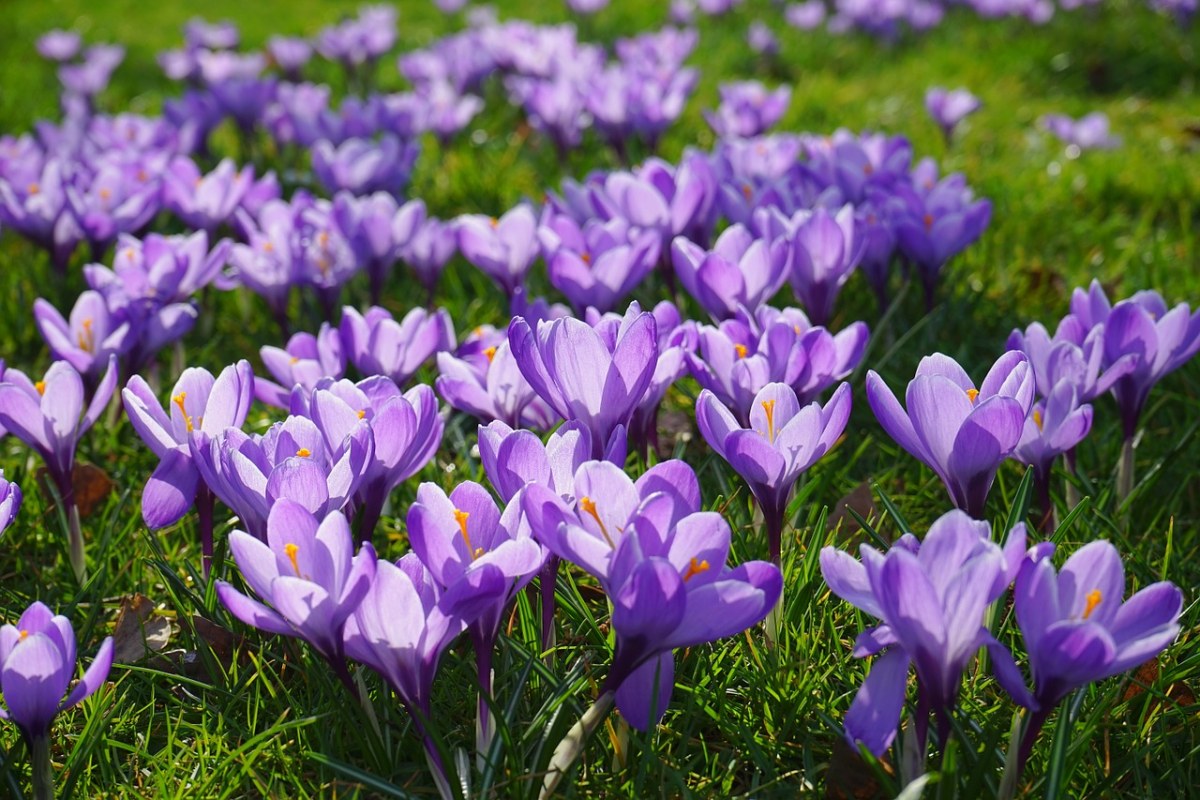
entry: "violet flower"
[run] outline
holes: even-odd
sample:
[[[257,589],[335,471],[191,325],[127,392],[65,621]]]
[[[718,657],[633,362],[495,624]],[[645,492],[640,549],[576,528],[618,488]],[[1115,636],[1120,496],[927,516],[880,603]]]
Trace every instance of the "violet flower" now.
[[[660,239],[652,232],[631,228],[624,220],[614,219],[607,222],[591,220],[581,225],[567,215],[548,212],[537,229],[550,283],[566,296],[578,315],[591,306],[601,312],[608,311],[640,284],[653,268],[659,257]]]
[[[270,62],[280,69],[286,78],[294,83],[300,80],[301,69],[312,59],[313,48],[307,40],[301,38],[273,35],[267,39],[266,50]]]
[[[283,498],[272,506],[267,522],[266,542],[237,529],[229,535],[230,550],[244,579],[261,601],[242,594],[225,581],[216,582],[217,595],[230,613],[245,624],[273,634],[304,639],[327,662],[353,696],[359,693],[345,663],[344,631],[348,620],[366,595],[376,572],[376,553],[369,542],[363,544],[357,556],[353,554],[353,540],[347,518],[336,510],[320,520],[301,504]]]
[[[709,125],[719,138],[746,138],[758,136],[776,124],[786,111],[791,99],[792,88],[784,84],[771,91],[757,81],[724,83],[719,86],[720,103],[716,111],[706,111],[705,116]]]
[[[86,561],[73,480],[74,460],[79,439],[94,425],[111,398],[117,382],[116,356],[110,356],[107,369],[97,385],[90,402],[84,408],[84,386],[81,375],[65,361],[54,362],[41,380],[33,382],[19,370],[7,369],[0,384],[0,425],[36,451],[42,458],[68,521],[69,560],[80,585],[86,581]]]
[[[537,222],[532,209],[527,204],[519,204],[498,219],[477,215],[462,215],[455,220],[459,250],[467,260],[498,284],[510,301],[524,282],[527,274],[538,253]]]
[[[1048,397],[1035,402],[1025,423],[1020,440],[1012,455],[1015,459],[1034,468],[1034,483],[1047,525],[1052,516],[1053,506],[1050,496],[1050,475],[1053,464],[1060,454],[1071,452],[1091,431],[1093,412],[1091,406],[1080,402],[1075,385],[1068,379],[1064,379],[1053,388]]]
[[[948,146],[951,141],[955,129],[961,121],[981,108],[981,100],[965,89],[948,90],[941,87],[931,87],[925,95],[925,107],[930,116],[939,127]]]
[[[1081,322],[1072,314],[1062,320],[1054,337],[1050,337],[1044,326],[1037,322],[1030,324],[1024,332],[1014,329],[1007,342],[1008,349],[1022,351],[1027,357],[1034,375],[1037,392],[1046,398],[1060,382],[1069,382],[1077,392],[1079,403],[1090,403],[1110,390],[1117,380],[1128,374],[1137,366],[1138,353],[1127,353],[1109,364],[1105,363],[1104,325],[1100,324],[1085,330]]]
[[[83,233],[68,207],[63,175],[69,168],[65,162],[52,158],[46,161],[36,176],[24,183],[14,184],[0,177],[0,223],[19,233],[50,253],[54,266],[60,273],[64,273],[72,254],[83,237]]]
[[[223,239],[215,243],[210,252],[208,235],[203,230],[187,236],[162,236],[152,233],[143,240],[125,234],[118,238],[111,270],[99,263],[84,266],[84,274],[89,286],[104,295],[107,306],[112,309],[148,304],[157,307],[189,301],[202,289],[214,281],[225,264],[231,247],[229,240]]]
[[[854,206],[845,205],[833,216],[823,207],[816,208],[806,220],[798,225],[792,237],[790,276],[792,287],[796,297],[803,305],[810,319],[817,325],[827,325],[832,318],[834,305],[842,288],[860,262],[863,254],[863,242],[855,237]]]
[[[849,383],[842,383],[824,406],[814,402],[802,408],[793,389],[785,384],[770,383],[757,393],[751,410],[749,428],[744,428],[712,392],[702,390],[696,402],[696,424],[705,440],[749,485],[762,511],[768,535],[771,562],[781,564],[782,533],[786,519],[788,497],[799,476],[832,449],[844,430],[849,418],[851,403]]]
[[[109,362],[111,357],[122,357],[132,345],[133,332],[127,320],[111,313],[102,295],[96,291],[89,290],[82,293],[73,307],[68,321],[46,300],[39,298],[34,302],[33,313],[35,323],[55,359],[67,361],[81,374],[93,379]]]
[[[230,220],[245,194],[254,184],[254,168],[249,164],[239,170],[231,159],[223,159],[211,173],[204,175],[190,158],[176,155],[163,175],[163,205],[190,227],[203,230],[211,234],[226,221]]]
[[[1039,125],[1067,144],[1069,154],[1074,147],[1074,153],[1090,149],[1113,149],[1121,146],[1121,139],[1110,134],[1108,116],[1101,112],[1092,112],[1077,120],[1063,114],[1044,114],[1039,120]]]
[[[312,148],[312,169],[320,183],[331,192],[346,190],[358,195],[384,191],[399,198],[407,188],[416,159],[419,154],[419,144],[414,141],[404,141],[391,134],[385,134],[377,141],[360,138],[350,138],[336,146],[327,140],[318,141]]]
[[[741,308],[754,312],[774,296],[786,280],[791,248],[783,239],[769,240],[756,237],[742,225],[734,224],[725,230],[708,252],[683,237],[676,237],[670,246],[675,273],[684,287],[715,320],[730,318]]]
[[[499,344],[485,348],[486,367],[481,371],[465,361],[448,352],[437,353],[438,377],[436,381],[437,392],[453,407],[476,417],[484,424],[498,419],[513,427],[527,427],[543,430],[551,428],[559,419],[558,414],[539,396],[522,374],[512,353],[508,340],[504,338]]]
[[[424,202],[413,201],[400,207],[391,195],[381,192],[359,198],[347,192],[339,192],[333,201],[332,217],[338,229],[353,251],[357,265],[367,272],[372,304],[378,304],[382,298],[384,286],[394,264],[400,247],[411,239],[414,229],[423,222],[425,214]]]
[[[934,522],[922,542],[906,533],[885,554],[864,543],[861,562],[832,546],[823,548],[820,555],[821,574],[832,592],[882,623],[860,633],[852,653],[856,657],[877,656],[845,719],[845,735],[852,748],[862,742],[875,756],[883,755],[895,737],[904,705],[909,664],[914,664],[917,675],[916,753],[925,753],[929,713],[936,717],[940,744],[945,748],[951,728],[950,717],[966,666],[981,647],[987,647],[994,663],[1001,660],[1011,663],[1012,657],[984,626],[984,611],[1007,589],[1026,555],[1026,533],[1023,523],[1010,530],[1002,548],[991,541],[990,526],[956,510],[947,513]]]
[[[1011,659],[995,663],[997,679],[1016,702],[1029,708],[1031,714],[1025,724],[1017,762],[1019,771],[1024,765],[1049,714],[1071,691],[1132,669],[1157,656],[1177,638],[1183,602],[1182,591],[1170,581],[1151,583],[1125,600],[1125,574],[1120,556],[1111,543],[1101,540],[1084,545],[1068,558],[1058,573],[1047,557],[1028,560],[1017,575],[1014,590],[1015,613],[1028,654],[1035,689],[1030,693]]]
[[[342,340],[338,329],[324,322],[316,335],[304,332],[295,333],[283,348],[264,346],[260,349],[261,360],[276,382],[259,377],[254,378],[254,393],[256,398],[265,404],[279,408],[289,408],[293,387],[299,386],[306,390],[312,390],[322,378],[340,379],[345,372],[346,360],[342,350]],[[231,427],[241,427],[239,422]]]
[[[433,308],[438,280],[445,266],[457,251],[458,244],[455,224],[428,217],[413,230],[411,237],[400,248],[400,256],[413,272],[426,291],[426,305]],[[413,201],[399,211],[395,223],[394,234],[399,242],[400,236],[395,234],[396,228],[400,226],[403,209],[419,201]]]
[[[980,520],[983,516],[986,499],[1000,463],[1011,455],[1020,441],[1034,398],[1034,380],[1026,357],[1017,351],[1008,351],[995,362],[978,389],[963,369],[953,359],[939,353],[924,357],[906,391],[906,411],[877,373],[868,370],[866,381],[868,403],[887,434],[908,452],[931,468],[943,481],[955,506]]]
[[[648,388],[658,361],[657,329],[654,317],[633,303],[629,307],[620,326],[610,326],[612,335],[606,338],[586,323],[571,317],[539,322],[535,333],[524,317],[514,317],[509,327],[509,343],[521,372],[540,397],[565,419],[581,421],[591,432],[594,457],[600,458],[615,434],[623,436],[637,406]]]
[[[3,474],[3,470],[0,470],[0,536],[10,527],[20,509],[23,499],[23,493],[17,484],[6,479]]]
[[[70,686],[76,670],[77,644],[74,629],[66,617],[53,614],[45,604],[35,602],[25,610],[15,625],[7,624],[0,627],[0,691],[6,707],[0,707],[0,718],[14,722],[30,750],[32,759],[34,795],[39,798],[54,796],[49,735],[54,717],[95,693],[107,679],[113,658],[113,639],[108,637],[102,642],[92,662],[75,685]]]
[[[192,454],[191,441],[196,431],[212,437],[230,427],[239,428],[245,423],[253,397],[253,376],[249,362],[242,360],[227,366],[216,379],[204,368],[185,369],[170,393],[170,402],[164,411],[148,384],[138,375],[131,377],[121,394],[126,413],[135,431],[160,462],[147,481],[142,494],[142,518],[150,529],[155,530],[177,523],[194,505],[198,511],[203,566],[206,577],[210,568],[213,549],[213,493],[201,478]]]
[[[348,360],[365,376],[380,375],[388,377],[398,385],[404,385],[426,360],[435,354],[453,348],[455,337],[449,313],[445,308],[430,312],[420,308],[413,308],[398,322],[384,308],[372,307],[364,315],[349,307],[344,307],[339,329],[345,354]]]
[[[55,29],[49,31],[38,38],[35,45],[39,55],[50,61],[59,62],[67,62],[74,58],[80,51],[82,40],[80,34],[74,31]]]

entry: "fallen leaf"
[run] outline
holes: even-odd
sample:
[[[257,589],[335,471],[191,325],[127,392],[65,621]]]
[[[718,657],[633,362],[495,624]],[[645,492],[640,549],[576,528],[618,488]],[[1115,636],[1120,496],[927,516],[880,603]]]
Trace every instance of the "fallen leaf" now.
[[[76,463],[73,468],[72,477],[75,493],[75,500],[81,517],[89,516],[102,505],[115,488],[115,484],[104,470],[97,466],[90,464]],[[37,469],[36,477],[44,495],[50,500],[54,497],[48,472],[44,467]]]
[[[887,796],[857,751],[851,748],[845,740],[838,736],[834,743],[830,765],[826,773],[826,797],[830,800],[872,800]],[[890,764],[881,759],[884,768],[891,774]]]
[[[864,519],[869,521],[880,517],[869,482],[863,481],[836,503],[827,521],[827,529],[837,531],[840,527],[843,534],[849,537],[860,532],[862,528],[854,517],[850,514],[851,510],[855,511]]]
[[[113,634],[114,646],[113,662],[121,664],[137,663],[164,649],[171,639],[171,625],[167,618],[155,613],[153,602],[143,595],[136,594],[131,597],[122,598],[121,607]]]

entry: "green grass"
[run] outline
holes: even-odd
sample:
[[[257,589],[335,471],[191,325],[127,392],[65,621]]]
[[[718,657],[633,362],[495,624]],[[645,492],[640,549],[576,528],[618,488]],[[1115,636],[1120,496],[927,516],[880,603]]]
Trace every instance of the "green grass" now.
[[[914,290],[881,326],[866,284],[854,278],[843,296],[834,328],[861,317],[872,325],[874,340],[866,361],[894,387],[908,381],[921,355],[940,349],[979,374],[1001,350],[1011,328],[1061,317],[1071,288],[1097,276],[1116,297],[1155,287],[1171,302],[1200,300],[1200,152],[1188,126],[1199,123],[1200,29],[1184,32],[1132,2],[1059,17],[1042,28],[955,13],[929,36],[892,43],[781,29],[782,57],[758,60],[743,43],[754,16],[780,17],[764,0],[753,0],[733,17],[701,22],[701,46],[690,61],[702,70],[701,88],[662,145],[667,158],[714,142],[699,112],[714,104],[719,80],[750,76],[794,85],[793,104],[781,128],[826,133],[840,127],[900,132],[995,203],[992,227],[947,273],[940,304],[926,316]],[[199,557],[192,520],[154,534],[141,525],[138,497],[155,461],[120,416],[86,436],[79,457],[106,470],[116,488],[84,522],[93,579],[80,589],[71,578],[58,512],[36,485],[37,458],[12,437],[0,441],[0,466],[26,490],[25,507],[0,546],[0,617],[9,622],[35,597],[73,618],[86,656],[113,627],[121,597],[143,592],[174,624],[164,659],[114,668],[109,686],[56,723],[54,760],[64,797],[423,797],[435,793],[410,722],[374,675],[362,669],[379,720],[379,735],[324,666],[297,643],[265,637],[232,621],[197,574]],[[864,537],[850,521],[831,527],[828,512],[849,495],[884,537],[901,527],[885,509],[885,495],[918,532],[949,506],[939,481],[885,437],[867,409],[857,374],[854,415],[842,445],[803,479],[785,547],[786,591],[779,642],[768,648],[759,631],[679,654],[672,706],[656,732],[632,736],[616,763],[609,729],[601,728],[565,791],[568,796],[816,796],[873,773],[847,760],[837,727],[867,667],[848,653],[866,619],[825,590],[814,554],[827,543],[850,549]],[[1142,679],[1114,678],[1084,691],[1062,755],[1052,758],[1057,713],[1032,757],[1023,786],[1026,796],[1044,796],[1052,760],[1067,797],[1200,797],[1197,614],[1200,490],[1196,432],[1200,419],[1200,365],[1191,364],[1156,388],[1143,422],[1136,493],[1121,507],[1112,494],[1121,432],[1111,400],[1098,401],[1095,429],[1079,454],[1086,508],[1052,536],[1065,551],[1102,536],[1126,554],[1130,589],[1167,577],[1185,589],[1181,638]],[[610,655],[604,603],[580,573],[565,571],[560,587],[559,648],[548,666],[537,651],[537,609],[521,597],[496,656],[496,707],[501,732],[492,768],[471,774],[472,793],[534,797],[553,747],[593,697]],[[171,88],[153,61],[156,51],[176,44],[191,10],[169,3],[9,0],[0,27],[0,132],[18,133],[57,111],[54,71],[34,56],[33,38],[52,26],[76,27],[91,41],[119,40],[129,52],[102,104],[109,110],[156,111]],[[613,161],[594,140],[563,161],[523,125],[493,85],[478,144],[426,145],[412,190],[436,213],[493,212]],[[84,286],[80,270],[56,284],[45,255],[11,235],[0,239],[0,353],[9,365],[37,373],[49,363],[29,310],[39,294],[65,309]],[[999,781],[1013,708],[983,670],[971,669],[956,718],[961,739],[952,768],[928,788],[927,796],[990,797]],[[186,363],[215,370],[279,338],[257,297],[208,294],[201,321],[186,341]],[[764,557],[767,549],[739,480],[694,437],[675,448],[700,474],[708,505],[724,510],[735,530],[733,562]],[[213,0],[201,9],[209,19],[233,18],[252,47],[274,32],[308,34],[342,14],[343,6],[312,0],[253,3]],[[447,654],[435,688],[435,723],[449,751],[472,747],[474,679],[470,646],[460,642]],[[1125,146],[1071,160],[1033,124],[1045,112],[1107,111]],[[502,318],[500,296],[465,263],[455,262],[443,282],[439,301],[450,308],[459,331]],[[985,101],[948,152],[922,108],[923,92],[934,84],[969,87]],[[470,453],[475,423],[455,415],[435,462],[418,477],[445,485],[482,475]],[[666,4],[616,0],[585,28],[585,37],[605,41],[664,22]],[[401,47],[422,46],[452,28],[425,0],[401,7]],[[12,726],[0,728],[0,794],[28,791],[27,755]],[[381,550],[393,559],[404,551],[403,516],[415,493],[416,480],[396,491]],[[1019,502],[1020,470],[1004,466],[988,509],[999,525]],[[565,19],[561,4],[505,1],[498,6],[544,22]],[[392,281],[386,306],[402,312],[416,285],[401,275]],[[689,380],[670,393],[669,406],[686,410],[697,390]],[[996,619],[1001,638],[1015,641],[1015,624],[1005,610]],[[383,86],[402,86],[390,58],[380,66]],[[234,138],[222,131],[216,148],[237,156]],[[341,86],[334,69],[322,67],[317,77]],[[643,302],[662,295],[652,283],[638,293]],[[354,285],[350,301],[365,300],[365,283]],[[895,781],[880,773],[881,794]],[[234,572],[219,559],[215,575]]]

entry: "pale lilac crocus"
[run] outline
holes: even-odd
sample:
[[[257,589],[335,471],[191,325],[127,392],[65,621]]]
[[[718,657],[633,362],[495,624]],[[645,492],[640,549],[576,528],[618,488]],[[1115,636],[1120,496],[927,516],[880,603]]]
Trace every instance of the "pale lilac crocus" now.
[[[1052,518],[1053,506],[1050,494],[1050,475],[1053,464],[1059,455],[1070,452],[1085,438],[1091,429],[1093,416],[1092,406],[1081,402],[1074,384],[1068,379],[1062,379],[1051,391],[1048,397],[1035,402],[1025,423],[1020,440],[1012,455],[1016,460],[1033,467],[1035,487],[1047,525]]]
[[[457,251],[457,232],[454,223],[428,217],[414,229],[411,236],[399,251],[401,257],[413,272],[426,291],[426,306],[433,307],[438,280],[445,266]],[[398,213],[395,225],[400,225],[400,214]]]
[[[460,216],[455,220],[459,250],[467,260],[498,284],[510,300],[524,284],[525,278],[538,253],[537,221],[532,208],[525,204],[519,204],[499,218],[471,215]]]
[[[346,357],[363,376],[382,375],[388,377],[398,385],[404,385],[425,361],[439,352],[452,349],[455,338],[450,316],[446,308],[430,312],[420,308],[413,308],[398,322],[384,308],[372,307],[364,315],[349,307],[344,307],[339,329]]]
[[[660,240],[653,232],[631,228],[624,220],[615,219],[604,222],[590,220],[581,225],[568,215],[548,212],[537,229],[550,283],[566,296],[578,314],[590,307],[606,313],[645,279],[659,258]]]
[[[826,325],[831,320],[836,299],[863,257],[864,242],[855,238],[854,206],[847,204],[833,214],[822,207],[816,208],[807,219],[798,225],[792,238],[790,273],[791,284],[796,297],[802,304],[812,322],[818,325]]]
[[[698,429],[711,448],[727,462],[749,485],[762,511],[768,536],[771,561],[779,565],[781,558],[782,533],[785,524],[788,498],[800,475],[832,449],[842,434],[849,419],[851,401],[849,384],[842,383],[823,407],[816,401],[802,408],[794,390],[785,384],[771,383],[758,392],[750,412],[750,426],[746,429],[714,394],[703,389],[696,401],[696,421]]]
[[[955,505],[977,519],[982,518],[987,497],[1000,463],[1011,455],[1020,441],[1034,398],[1034,378],[1024,355],[1010,350],[995,362],[978,389],[958,363],[941,353],[923,357],[906,391],[906,411],[877,373],[869,370],[866,380],[868,402],[884,430],[896,443],[938,473]]]
[[[1092,112],[1076,120],[1064,114],[1046,114],[1039,119],[1039,125],[1068,145],[1068,153],[1077,155],[1080,151],[1092,149],[1115,149],[1121,145],[1121,138],[1111,135],[1108,116],[1101,112]]]
[[[86,565],[83,541],[73,479],[75,455],[79,440],[95,423],[111,399],[118,378],[116,357],[110,355],[106,371],[99,381],[90,401],[85,408],[84,383],[79,373],[68,362],[60,361],[53,363],[41,380],[34,382],[19,370],[6,369],[0,384],[0,425],[36,451],[41,456],[62,504],[68,523],[69,557],[71,565],[80,584],[86,581]]]
[[[54,357],[68,362],[81,374],[93,379],[107,365],[111,357],[124,355],[132,345],[133,330],[127,320],[110,312],[103,296],[97,291],[87,290],[80,295],[71,311],[69,321],[63,317],[53,305],[40,297],[35,301],[33,309],[35,323]]]
[[[223,159],[212,172],[203,175],[193,160],[185,156],[175,156],[163,174],[163,205],[189,227],[206,231],[210,234],[223,224],[231,219],[246,193],[254,184],[254,167],[248,164],[239,170],[232,159]]]
[[[289,339],[284,348],[264,345],[260,350],[261,361],[276,381],[256,377],[254,381],[254,396],[263,403],[279,408],[288,408],[293,387],[299,386],[307,390],[312,390],[321,378],[341,379],[345,371],[346,363],[340,332],[327,323],[323,323],[316,335],[305,332],[296,333]]]
[[[930,116],[939,127],[947,144],[951,141],[955,129],[961,121],[978,110],[981,106],[980,99],[965,89],[948,90],[941,87],[933,87],[928,90],[925,96],[925,107]]]
[[[48,60],[56,62],[66,62],[75,57],[80,51],[82,40],[79,32],[58,29],[54,29],[47,32],[37,39],[36,46],[39,55]]]
[[[784,84],[771,91],[757,81],[723,83],[719,88],[720,103],[716,111],[706,111],[705,116],[709,125],[720,138],[747,138],[760,135],[776,124],[786,111],[791,99],[792,88]]]
[[[786,280],[791,248],[783,239],[769,240],[756,237],[742,225],[734,224],[723,232],[709,252],[683,237],[676,237],[670,246],[675,273],[684,287],[715,320],[730,318],[742,307],[753,313],[774,296]]]
[[[20,509],[23,499],[23,493],[17,484],[6,479],[3,474],[3,470],[0,470],[0,536],[10,527]]]
[[[522,374],[505,337],[499,344],[487,347],[484,351],[486,364],[482,370],[448,352],[437,353],[438,377],[436,381],[437,391],[452,407],[473,415],[484,423],[500,420],[513,427],[527,427],[543,430],[550,429],[560,418],[537,394]]]
[[[5,701],[0,710],[0,718],[15,723],[32,756],[34,797],[51,798],[54,794],[49,736],[53,718],[97,692],[107,679],[113,660],[113,639],[108,637],[102,642],[92,662],[75,685],[71,685],[77,666],[77,642],[73,627],[66,617],[54,614],[42,602],[35,602],[25,610],[15,625],[7,624],[0,627],[0,693]]]

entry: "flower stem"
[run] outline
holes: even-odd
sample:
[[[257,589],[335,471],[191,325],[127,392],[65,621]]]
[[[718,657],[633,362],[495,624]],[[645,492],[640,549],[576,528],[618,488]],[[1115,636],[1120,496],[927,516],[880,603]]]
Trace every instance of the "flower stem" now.
[[[54,800],[54,774],[51,763],[49,737],[43,735],[35,738],[30,741],[32,768],[32,774],[33,796],[34,800]]]
[[[1074,482],[1068,479],[1065,486],[1065,493],[1067,508],[1072,509],[1079,505],[1082,499]],[[1077,474],[1077,454],[1075,448],[1072,448],[1064,454],[1065,463],[1067,472],[1073,476]]]
[[[1131,494],[1134,484],[1134,473],[1135,469],[1134,456],[1134,438],[1130,436],[1124,440],[1117,472],[1117,497],[1119,501],[1123,501]]]
[[[493,637],[480,634],[474,626],[470,630],[473,647],[475,651],[479,692],[477,703],[476,738],[476,761],[481,773],[486,765],[486,759],[495,735],[495,723],[491,715],[487,699],[492,697],[493,685],[492,656],[494,644]]]
[[[201,486],[196,497],[196,504],[199,533],[202,551],[202,564],[204,579],[208,579],[210,575],[213,557],[213,540],[214,528],[213,524],[214,506],[214,496],[206,486]]]
[[[587,741],[603,721],[612,707],[615,697],[615,691],[610,689],[603,692],[570,730],[555,749],[548,767],[539,800],[546,800],[553,795],[557,787],[586,747]]]
[[[1031,713],[1023,734],[1018,755],[1017,761],[1015,782],[1019,782],[1022,773],[1038,736],[1053,707],[1036,711]]]
[[[69,559],[78,583],[82,586],[87,581],[87,570],[84,544],[78,507],[74,501],[72,492],[71,500],[67,502],[69,550]]]
[[[556,607],[555,592],[560,558],[556,556],[551,556],[541,570],[539,577],[541,592],[542,620],[541,641],[543,652],[548,652],[555,646],[556,640],[554,624],[554,618]]]

